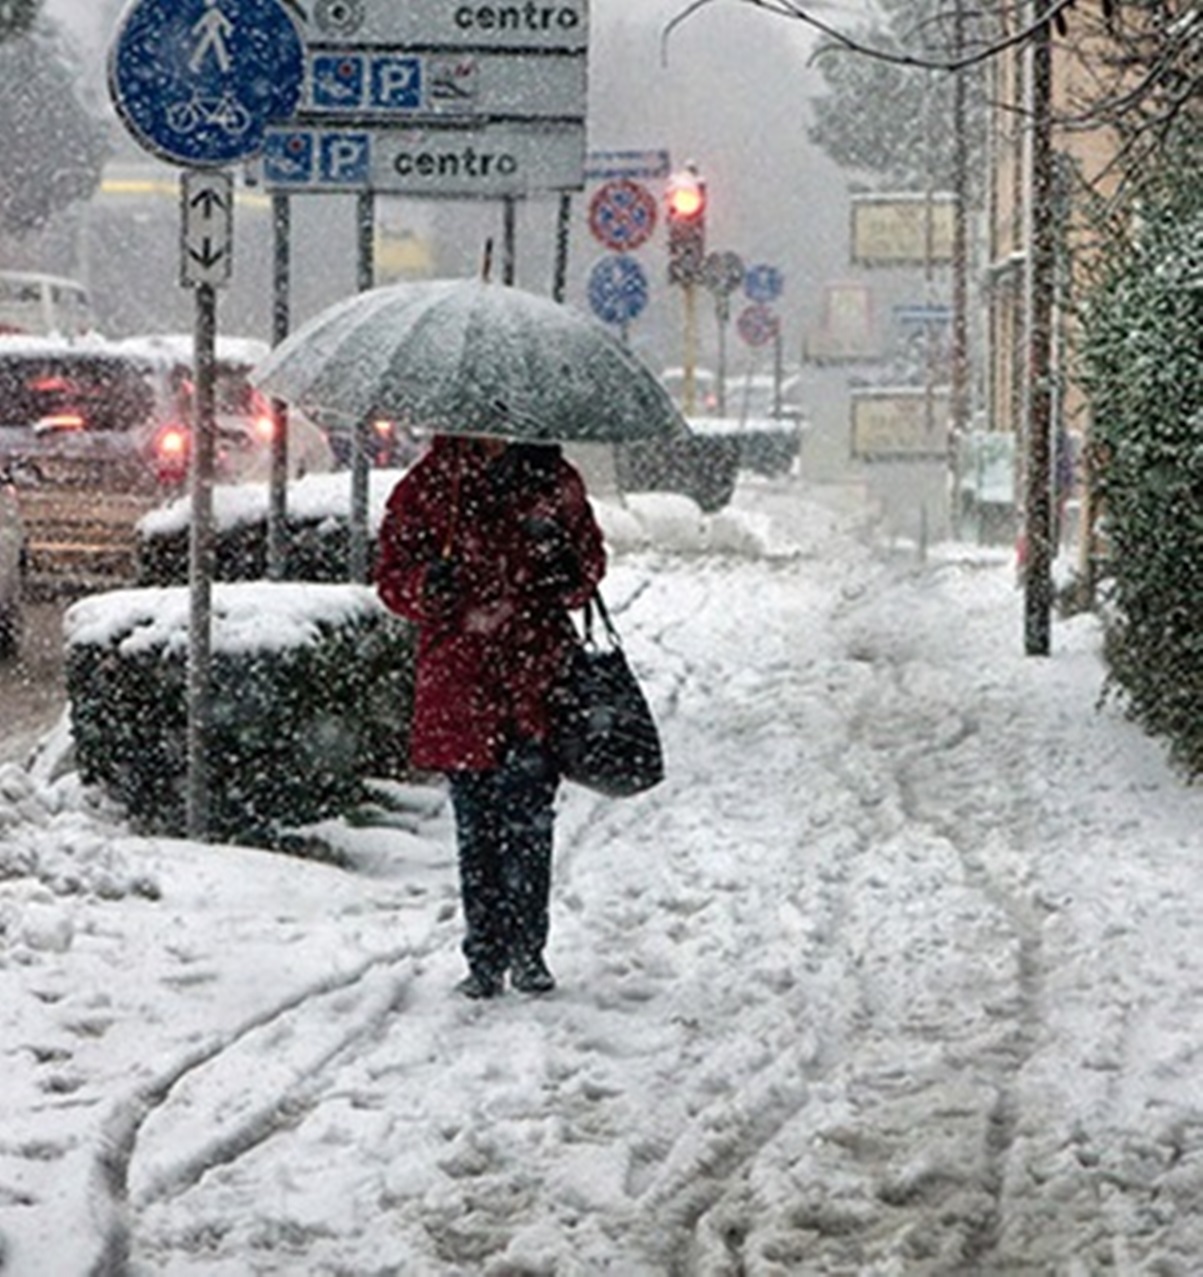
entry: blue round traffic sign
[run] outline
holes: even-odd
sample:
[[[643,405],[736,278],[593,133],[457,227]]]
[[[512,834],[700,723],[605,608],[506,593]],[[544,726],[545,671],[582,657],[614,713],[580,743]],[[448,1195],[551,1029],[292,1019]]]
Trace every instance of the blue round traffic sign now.
[[[759,303],[772,302],[780,296],[784,287],[784,277],[779,268],[766,264],[758,264],[748,268],[744,282],[744,291],[751,301]]]
[[[304,46],[297,26],[283,0],[135,0],[124,14],[109,56],[109,89],[122,122],[144,148],[169,161],[190,166],[217,166],[248,158],[260,151],[266,125],[290,119],[299,103],[304,75]]]
[[[634,258],[623,255],[613,255],[600,259],[591,272],[588,283],[588,297],[593,311],[605,322],[618,325],[624,324],[637,317],[646,307],[648,300],[648,279],[641,265]]]

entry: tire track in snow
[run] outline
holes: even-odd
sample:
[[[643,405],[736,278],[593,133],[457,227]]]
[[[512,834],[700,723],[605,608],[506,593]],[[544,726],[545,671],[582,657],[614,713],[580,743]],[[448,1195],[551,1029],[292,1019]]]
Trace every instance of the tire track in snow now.
[[[120,1277],[128,1273],[137,1212],[151,1201],[184,1191],[211,1170],[240,1156],[285,1126],[319,1082],[321,1072],[356,1044],[377,1031],[384,1018],[395,1008],[405,982],[387,969],[412,957],[411,947],[371,957],[350,971],[312,985],[189,1053],[115,1109],[106,1122],[93,1175],[93,1211],[102,1222],[103,1244],[89,1277]],[[275,1063],[274,1090],[229,1122],[218,1112],[232,1095],[246,1090],[247,1078],[238,1052],[297,1016],[357,987],[365,986],[356,1021],[338,1028],[302,1059]],[[141,1191],[132,1195],[130,1182],[140,1141],[154,1118],[163,1118],[183,1086],[208,1074],[215,1096],[199,1101],[201,1134],[192,1133],[182,1154],[171,1149],[172,1137],[167,1138],[168,1152]],[[233,1078],[223,1076],[231,1062],[237,1075]]]

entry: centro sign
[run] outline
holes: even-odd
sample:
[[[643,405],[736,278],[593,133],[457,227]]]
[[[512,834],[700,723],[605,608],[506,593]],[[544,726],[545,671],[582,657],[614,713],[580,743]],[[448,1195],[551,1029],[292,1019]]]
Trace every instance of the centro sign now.
[[[262,160],[262,182],[268,190],[300,192],[377,191],[391,194],[491,198],[581,187],[585,147],[584,122],[548,126],[519,122],[490,122],[471,129],[429,127],[421,129],[297,127],[269,129]]]
[[[538,5],[532,0],[523,5],[497,6],[484,5],[476,7],[465,5],[455,11],[454,21],[461,30],[499,31],[516,30],[531,33],[545,33],[553,31],[574,31],[583,25],[583,15],[575,8],[568,6],[551,7]]]
[[[413,48],[417,47],[472,48],[477,50],[518,49],[583,53],[588,47],[589,0],[519,0],[509,3],[476,3],[466,0],[344,0],[333,6],[328,2],[309,6],[309,15],[302,23],[306,45],[312,50],[327,47]]]

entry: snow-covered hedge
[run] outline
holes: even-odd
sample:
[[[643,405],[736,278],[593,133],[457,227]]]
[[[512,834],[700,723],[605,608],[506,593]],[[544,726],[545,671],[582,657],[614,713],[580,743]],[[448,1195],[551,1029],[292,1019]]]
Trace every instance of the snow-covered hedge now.
[[[287,492],[284,579],[296,581],[338,582],[348,578],[350,493],[351,477],[348,472],[306,476],[289,484]],[[214,490],[216,578],[222,581],[252,581],[266,577],[269,488],[266,482],[217,486]],[[184,496],[144,516],[138,526],[138,584],[145,586],[180,585],[188,580],[191,497]],[[369,480],[368,534],[373,546],[388,496],[403,472],[394,470],[373,470]]]
[[[212,835],[223,840],[266,846],[279,845],[288,830],[358,804],[366,778],[403,775],[412,686],[412,629],[380,605],[370,589],[356,585],[254,583],[217,585],[213,591],[212,724],[208,754]],[[185,588],[123,590],[81,599],[66,614],[67,682],[78,769],[84,781],[100,783],[144,830],[183,833],[185,810],[189,596]]]
[[[1084,380],[1090,399],[1093,443],[1110,552],[1108,567],[1114,584],[1106,650],[1110,678],[1123,690],[1134,716],[1150,731],[1168,739],[1173,755],[1191,775],[1203,774],[1203,365],[1203,192],[1196,160],[1170,166],[1164,183],[1146,192],[1133,243],[1114,257],[1084,316]]]

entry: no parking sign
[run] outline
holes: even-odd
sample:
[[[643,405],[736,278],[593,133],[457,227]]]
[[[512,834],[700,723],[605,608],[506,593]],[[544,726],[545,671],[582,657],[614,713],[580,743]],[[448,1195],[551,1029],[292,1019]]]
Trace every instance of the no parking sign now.
[[[763,345],[775,339],[779,332],[779,318],[769,306],[759,303],[748,306],[742,310],[737,319],[736,324],[740,336],[747,344],[755,347]]]
[[[657,211],[656,200],[645,186],[626,177],[605,183],[593,196],[589,210],[589,227],[594,236],[607,247],[620,252],[636,249],[650,238],[656,225]]]

